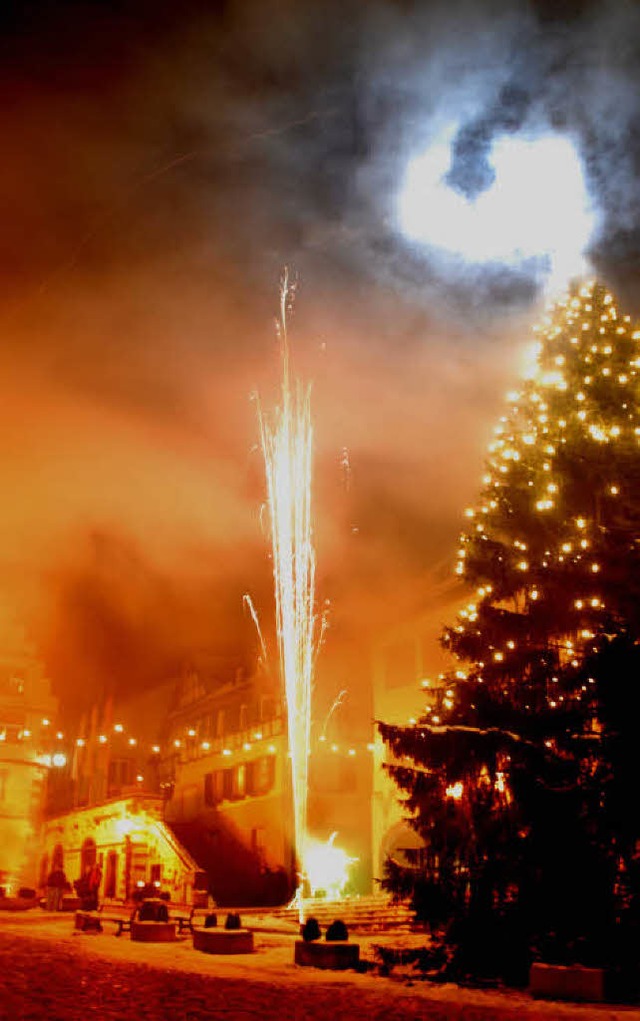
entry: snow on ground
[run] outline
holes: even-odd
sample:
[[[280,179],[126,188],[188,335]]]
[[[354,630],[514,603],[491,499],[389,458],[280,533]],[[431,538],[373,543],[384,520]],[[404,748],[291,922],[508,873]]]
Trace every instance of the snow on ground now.
[[[114,938],[115,926],[106,922],[102,934],[75,933],[70,915],[49,915],[39,910],[16,914],[0,913],[0,1021],[116,1021],[213,1021],[218,1018],[241,1021],[254,1018],[277,1021],[418,1021],[631,1021],[640,1017],[638,1008],[536,1002],[523,993],[461,989],[453,985],[435,986],[417,978],[380,976],[374,973],[329,972],[293,965],[295,931],[255,931],[255,954],[223,957],[197,953],[187,935],[171,944],[134,944],[127,935]],[[373,945],[420,945],[421,936],[388,933],[356,936],[364,960],[374,961]],[[242,922],[251,925],[248,915]]]

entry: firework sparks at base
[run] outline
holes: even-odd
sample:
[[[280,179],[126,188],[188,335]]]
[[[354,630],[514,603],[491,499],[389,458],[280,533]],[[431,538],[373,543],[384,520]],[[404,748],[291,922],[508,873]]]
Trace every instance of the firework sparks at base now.
[[[351,857],[342,849],[335,846],[334,841],[338,832],[334,832],[326,843],[311,840],[307,841],[305,865],[306,876],[312,898],[322,891],[328,899],[338,899],[343,896],[349,877],[350,867],[357,862],[357,858]]]
[[[298,381],[292,386],[287,333],[287,315],[292,293],[286,271],[281,284],[279,330],[282,343],[283,368],[281,402],[270,423],[259,413],[271,523],[278,645],[287,706],[288,737],[293,793],[294,843],[298,866],[304,868],[306,844],[308,773],[310,737],[310,703],[314,656],[315,612],[315,556],[311,525],[312,429],[310,411],[310,390]],[[300,922],[304,920],[303,900],[298,896]]]

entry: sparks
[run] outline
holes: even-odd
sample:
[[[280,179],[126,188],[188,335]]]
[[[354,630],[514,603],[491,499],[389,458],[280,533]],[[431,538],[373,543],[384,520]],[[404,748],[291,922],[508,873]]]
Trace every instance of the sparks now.
[[[259,619],[254,605],[250,595],[246,592],[243,596],[243,605],[248,609],[256,629],[262,653],[262,661],[266,669],[268,658],[266,646],[260,625]]]
[[[304,869],[307,834],[308,761],[310,742],[310,702],[314,657],[315,611],[315,554],[311,526],[312,430],[310,410],[310,388],[302,386],[298,379],[292,386],[287,328],[287,314],[294,293],[286,269],[281,284],[278,330],[281,341],[283,372],[282,377],[281,406],[276,409],[271,424],[264,418],[258,405],[271,525],[277,632],[281,670],[286,700],[293,798],[294,844],[298,865]],[[304,903],[301,895],[297,899],[301,923],[304,919]]]
[[[359,860],[350,856],[343,850],[333,844],[338,832],[334,832],[326,843],[309,840],[307,848],[306,873],[312,898],[322,891],[328,899],[338,899],[344,894],[345,888],[349,880],[349,871],[351,866]]]
[[[347,689],[343,689],[339,693],[330,707],[324,722],[321,734],[321,740],[325,740],[327,727],[331,717],[338,707],[342,705],[347,695]]]

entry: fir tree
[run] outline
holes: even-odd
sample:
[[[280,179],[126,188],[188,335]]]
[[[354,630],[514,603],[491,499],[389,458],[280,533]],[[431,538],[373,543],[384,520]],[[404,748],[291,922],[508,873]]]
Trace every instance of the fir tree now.
[[[640,699],[640,336],[602,285],[575,286],[535,330],[538,344],[536,372],[512,395],[491,444],[478,507],[466,510],[467,526],[460,540],[457,571],[473,591],[472,600],[443,635],[443,642],[459,663],[439,684],[432,704],[415,727],[379,726],[395,759],[387,768],[403,795],[411,823],[425,842],[413,865],[388,862],[385,885],[398,894],[410,894],[425,920],[450,917],[455,927],[449,934],[457,973],[496,974],[515,952],[522,972],[529,946],[548,957],[592,963],[620,953],[620,934],[637,926],[636,845],[640,837],[638,797],[640,754],[635,734]]]

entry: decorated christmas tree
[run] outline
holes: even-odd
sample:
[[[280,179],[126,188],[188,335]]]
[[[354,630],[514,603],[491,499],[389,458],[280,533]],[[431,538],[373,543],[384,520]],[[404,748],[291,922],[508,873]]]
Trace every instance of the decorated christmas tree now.
[[[452,654],[453,669],[438,682],[422,718],[414,727],[379,726],[393,757],[388,768],[405,801],[408,817],[425,846],[404,860],[388,861],[384,885],[398,895],[411,895],[419,916],[435,925],[448,922],[449,967],[457,974],[507,974],[521,979],[531,953],[562,962],[619,964],[636,927],[638,910],[636,848],[640,835],[640,744],[636,738],[640,689],[640,337],[605,287],[593,284],[574,287],[535,328],[538,350],[536,371],[512,394],[491,443],[479,504],[465,512],[467,523],[459,543],[457,571],[473,592],[470,601],[441,639]]]

